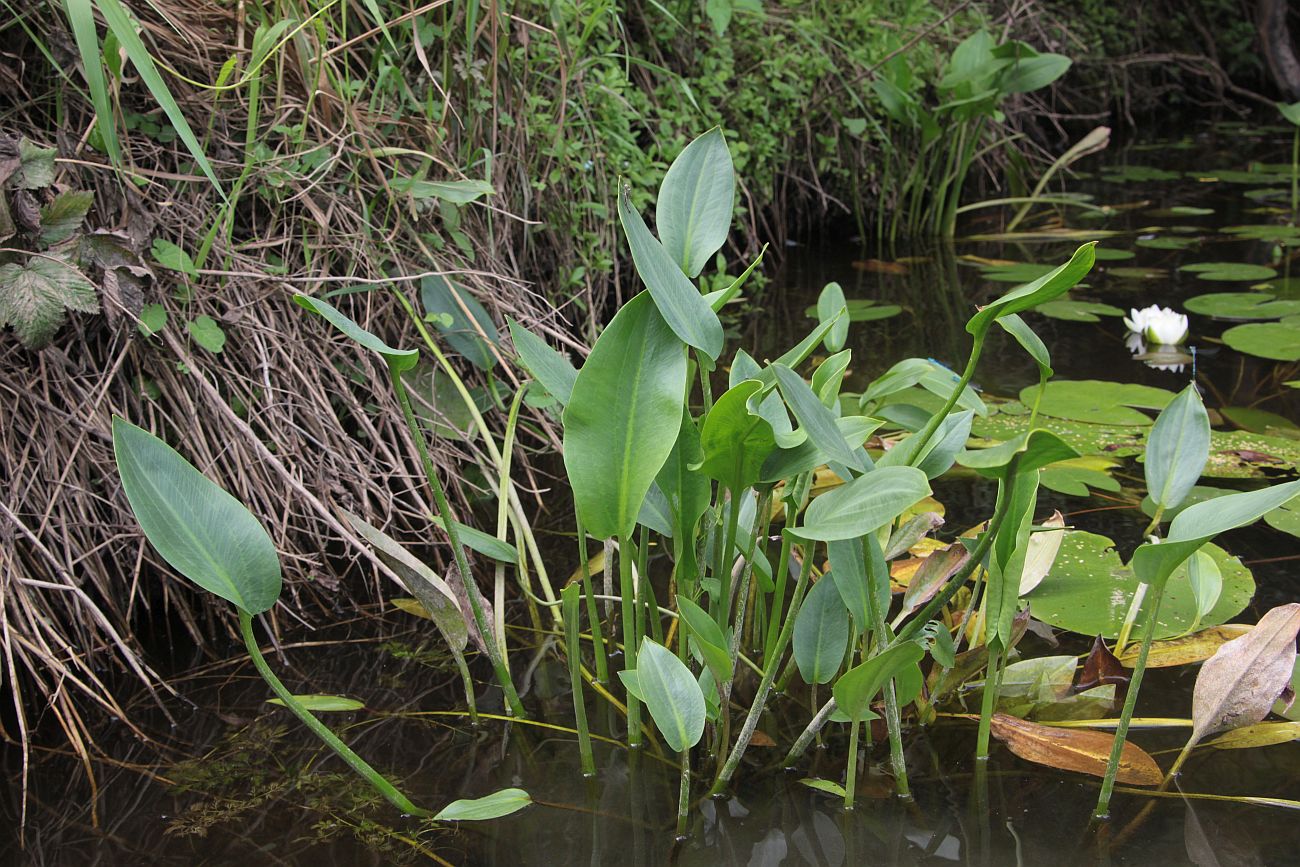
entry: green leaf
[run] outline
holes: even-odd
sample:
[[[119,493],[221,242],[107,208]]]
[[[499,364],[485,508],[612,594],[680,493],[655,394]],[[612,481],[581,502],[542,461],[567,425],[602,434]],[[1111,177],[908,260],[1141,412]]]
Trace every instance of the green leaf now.
[[[1222,593],[1223,585],[1223,577],[1215,559],[1203,550],[1198,550],[1187,562],[1187,574],[1195,602],[1198,622],[1213,611]]]
[[[363,702],[344,696],[320,694],[307,694],[303,695],[295,695],[294,699],[305,708],[310,711],[319,712],[347,712],[359,710],[365,707]],[[266,699],[266,703],[284,707],[285,703],[279,698]]]
[[[1202,280],[1253,282],[1268,280],[1277,276],[1277,271],[1270,267],[1248,263],[1224,262],[1203,262],[1183,265],[1179,267],[1180,271],[1195,273]]]
[[[836,681],[833,687],[833,694],[838,705],[853,721],[860,721],[868,711],[871,701],[890,679],[900,674],[907,667],[917,665],[926,653],[916,642],[908,641],[890,648],[849,670]]]
[[[7,185],[16,189],[35,190],[51,186],[54,182],[57,152],[56,148],[44,148],[34,144],[24,137],[19,140],[19,165],[7,181]]]
[[[984,475],[1001,476],[1005,468],[1016,454],[1022,455],[1018,470],[1026,472],[1044,467],[1056,462],[1080,457],[1078,452],[1054,433],[1043,429],[1036,428],[989,448],[964,451],[957,459],[960,464],[978,470]]]
[[[320,315],[342,333],[364,348],[375,352],[383,357],[389,368],[399,374],[413,368],[418,361],[418,350],[396,350],[370,332],[360,326],[326,301],[299,293],[294,296],[295,303]]]
[[[462,799],[451,802],[432,818],[436,821],[481,821],[503,817],[514,813],[533,803],[527,791],[516,788],[507,788],[477,799]]]
[[[777,449],[770,454],[763,465],[759,481],[776,482],[793,477],[827,463],[830,459],[811,440],[807,440],[792,448]],[[879,419],[856,415],[842,417],[836,420],[837,426],[850,448],[857,449],[884,423]]]
[[[253,615],[268,610],[277,602],[281,587],[281,570],[275,546],[258,520],[236,499],[202,474],[164,442],[115,415],[113,419],[113,438],[116,463],[126,497],[145,535],[164,560],[188,579]]]
[[[1025,285],[1016,288],[984,307],[967,322],[966,330],[973,335],[981,336],[986,333],[994,319],[1028,310],[1041,303],[1055,299],[1077,284],[1092,268],[1095,258],[1093,250],[1096,242],[1090,242],[1078,248],[1070,260],[1051,272]]]
[[[1169,577],[1193,552],[1220,533],[1253,523],[1300,493],[1300,479],[1256,491],[1231,494],[1193,505],[1179,513],[1172,521],[1166,538],[1159,544],[1143,544],[1135,551],[1131,564],[1136,575],[1156,588],[1162,588]]]
[[[426,318],[444,338],[449,346],[481,370],[491,370],[497,362],[496,356],[488,346],[499,344],[497,328],[488,313],[466,288],[439,275],[424,277],[421,282],[421,302],[426,314]]]
[[[830,569],[829,575],[836,587],[843,603],[861,629],[865,631],[872,622],[869,611],[871,587],[868,576],[868,567],[864,550],[864,540],[860,538],[831,541],[827,546]],[[876,603],[883,611],[888,604],[887,596],[882,599],[878,597]],[[888,593],[887,584],[883,592]]]
[[[460,539],[466,547],[499,562],[513,565],[520,560],[516,547],[491,535],[465,524],[454,522]],[[429,516],[429,520],[440,529],[444,529],[444,520],[439,516]]]
[[[40,243],[46,247],[56,245],[69,238],[79,229],[93,202],[94,194],[88,191],[72,191],[59,194],[41,209],[41,228]]]
[[[222,352],[226,341],[226,336],[224,331],[215,320],[206,315],[200,315],[186,324],[187,330],[193,339],[206,350],[215,354]]]
[[[1300,360],[1300,328],[1279,323],[1252,323],[1233,327],[1223,333],[1222,340],[1233,349],[1246,354],[1273,360],[1291,362]]]
[[[1027,554],[1033,515],[1036,505],[1039,480],[1036,468],[1017,472],[1008,487],[1006,478],[1000,482],[999,496],[1010,497],[1005,519],[995,539],[986,579],[985,605],[986,615],[986,642],[991,649],[1008,650],[1013,642],[1014,617],[1018,607],[1019,592]]]
[[[685,343],[716,360],[723,347],[723,331],[717,315],[664,247],[650,232],[640,215],[632,206],[627,189],[622,188],[619,195],[618,206],[620,220],[624,228],[637,272],[649,290],[660,313],[673,332]]]
[[[97,28],[92,0],[62,0],[69,20],[81,62],[81,71],[87,82],[95,112],[98,133],[112,164],[120,168],[122,164],[113,105],[110,99],[102,62]]]
[[[659,191],[656,208],[656,222],[665,250],[687,277],[696,278],[712,256],[724,244],[731,225],[735,184],[732,160],[720,128],[715,127],[690,143],[673,162],[665,176]]]
[[[843,786],[832,781],[819,778],[806,778],[799,780],[799,783],[807,787],[830,795],[836,798],[841,799],[846,796],[846,792]]]
[[[1195,384],[1189,384],[1159,415],[1148,438],[1144,467],[1148,490],[1153,501],[1166,509],[1178,506],[1186,497],[1201,475],[1209,456],[1210,436],[1209,419]]]
[[[648,293],[643,292],[624,305],[600,336],[575,381],[571,398],[564,412],[564,460],[579,515],[586,530],[599,538],[629,535],[651,483],[668,458],[681,426],[682,401],[687,382],[687,351],[665,323]]]
[[[1003,329],[1013,336],[1021,346],[1033,359],[1039,371],[1040,381],[1045,381],[1051,377],[1053,373],[1051,365],[1050,354],[1046,346],[1034,331],[1017,314],[1010,314],[997,320]]]
[[[722,682],[730,682],[734,668],[734,661],[730,655],[727,640],[720,626],[704,609],[679,594],[676,598],[679,614],[691,640],[705,664],[713,673],[716,680]]]
[[[1103,303],[1071,299],[1060,299],[1043,303],[1037,306],[1033,311],[1048,317],[1066,321],[1089,322],[1100,322],[1100,316],[1121,317],[1125,314],[1122,309]]]
[[[831,680],[842,664],[850,635],[849,612],[831,576],[823,576],[809,591],[796,617],[792,642],[794,658],[804,681],[810,684],[824,684]]]
[[[1300,126],[1300,102],[1288,104],[1279,102],[1274,104],[1284,118],[1293,124]]]
[[[709,506],[712,490],[709,479],[698,467],[704,460],[699,432],[688,410],[683,406],[681,428],[668,458],[656,477],[656,483],[665,496],[674,524],[674,553],[677,563],[679,581],[688,582],[697,574],[696,529],[701,518]]]
[[[765,460],[776,450],[775,434],[771,424],[761,416],[751,413],[748,407],[749,398],[763,390],[758,380],[746,380],[731,388],[716,400],[705,419],[700,434],[700,445],[703,457],[699,470],[729,490],[736,491],[752,486],[760,478]]]
[[[0,265],[0,326],[11,325],[22,344],[30,349],[40,349],[47,345],[64,322],[67,310],[91,313],[100,311],[95,289],[75,267],[65,261],[33,256],[23,266],[16,263]]]
[[[508,319],[507,323],[515,349],[521,363],[534,378],[564,407],[569,401],[578,372],[563,354],[512,319]]]
[[[151,250],[154,260],[160,267],[170,270],[182,272],[192,277],[198,277],[198,271],[192,259],[188,253],[176,244],[163,238],[156,238],[153,242]]]
[[[637,655],[637,680],[647,708],[668,745],[673,751],[682,752],[696,745],[702,735],[706,716],[704,696],[695,677],[676,655],[647,637],[642,643]]]
[[[1072,688],[1079,661],[1075,656],[1047,656],[1023,660],[1008,665],[1001,674],[997,697],[996,710],[1022,719],[1031,719],[1044,722],[1080,719],[1094,719],[1106,716],[1113,709],[1116,689],[1113,684],[1100,685],[1074,695]]]
[[[203,173],[210,181],[224,200],[225,194],[197,138],[158,70],[149,52],[137,32],[134,20],[119,0],[95,0],[95,4],[110,30],[120,43],[155,101],[163,110],[171,124]],[[101,124],[109,120],[110,116],[100,116]],[[94,63],[99,64],[98,54],[96,50]]]
[[[795,529],[795,533],[805,539],[827,541],[856,538],[880,528],[900,515],[909,507],[931,493],[927,478],[920,469],[902,466],[876,469],[813,500],[805,514],[804,525]]]
[[[148,337],[162,330],[168,322],[168,314],[166,308],[160,304],[148,304],[142,308],[139,319],[138,329],[142,336]]]
[[[1020,400],[1026,407],[1033,407],[1037,399],[1040,414],[1059,418],[1096,424],[1146,426],[1152,423],[1151,417],[1131,407],[1161,410],[1175,397],[1173,393],[1164,389],[1135,384],[1095,380],[1054,380],[1047,383],[1039,400],[1039,386],[1029,386],[1020,392]]]
[[[1080,531],[1066,531],[1050,574],[1027,595],[1034,618],[1085,636],[1117,637],[1141,582],[1131,563],[1123,564],[1110,538]],[[1223,590],[1214,608],[1200,617],[1200,627],[1223,624],[1243,610],[1255,593],[1255,585],[1249,570],[1219,547],[1210,544],[1205,550],[1215,561],[1223,580]],[[1156,639],[1165,639],[1184,634],[1197,624],[1198,613],[1197,600],[1185,567],[1178,567],[1167,581],[1158,616]],[[1152,595],[1149,589],[1132,631],[1139,635],[1149,619]]]
[[[846,300],[841,285],[834,281],[825,286],[817,299],[817,317],[820,322],[834,322],[824,339],[824,344],[827,351],[833,353],[838,352],[844,348],[847,338],[850,320]]]
[[[1268,292],[1250,291],[1252,292],[1212,293],[1193,297],[1184,302],[1184,307],[1191,312],[1223,319],[1275,319],[1300,313],[1300,300],[1274,300],[1274,295]]]
[[[796,372],[778,363],[771,365],[782,395],[811,441],[832,460],[863,473],[865,467],[857,452],[849,447],[837,425],[835,416]]]
[[[494,195],[494,186],[485,180],[431,181],[420,179],[397,177],[390,180],[390,185],[394,192],[407,194],[416,199],[426,199],[435,198],[454,204],[468,204],[486,195]]]

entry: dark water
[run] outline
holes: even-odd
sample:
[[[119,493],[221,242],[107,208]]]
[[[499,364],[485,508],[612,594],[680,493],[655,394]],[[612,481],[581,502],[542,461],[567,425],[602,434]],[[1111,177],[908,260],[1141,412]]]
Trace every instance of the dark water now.
[[[579,776],[575,740],[564,728],[572,724],[567,672],[558,657],[524,633],[513,660],[517,673],[530,668],[527,702],[536,725],[488,721],[475,730],[458,714],[457,677],[435,639],[394,614],[305,635],[270,662],[296,691],[346,694],[364,701],[368,710],[329,717],[359,754],[401,779],[415,801],[429,805],[521,785],[539,804],[505,820],[430,831],[397,816],[308,738],[287,711],[266,709],[264,686],[233,646],[230,662],[199,669],[175,683],[181,698],[168,700],[175,728],[142,696],[134,707],[148,741],[120,727],[103,732],[99,743],[111,760],[96,767],[97,792],[68,759],[39,753],[33,766],[23,853],[11,841],[3,851],[11,863],[58,864],[687,864],[691,865],[1006,864],[1279,865],[1300,863],[1300,830],[1294,812],[1206,800],[1160,800],[1141,826],[1102,857],[1086,830],[1097,787],[1091,780],[1029,765],[996,748],[986,770],[974,767],[972,726],[945,719],[911,737],[906,750],[915,800],[897,800],[880,746],[870,751],[855,812],[797,782],[805,776],[842,780],[847,738],[835,730],[791,772],[776,766],[809,715],[812,698],[804,686],[774,702],[760,727],[778,746],[752,748],[728,799],[693,803],[687,839],[672,836],[678,781],[675,759],[598,743],[596,780]],[[734,346],[775,354],[801,337],[812,323],[803,312],[827,281],[838,280],[848,296],[901,304],[902,316],[852,327],[853,368],[845,388],[857,390],[900,358],[921,354],[959,368],[967,353],[964,324],[974,307],[1011,287],[985,278],[966,256],[1059,264],[1080,241],[983,241],[889,251],[827,237],[790,251],[785,266],[740,325]],[[1071,186],[1110,204],[1148,203],[1097,221],[1070,216],[1071,225],[1120,231],[1103,246],[1137,251],[1131,261],[1103,262],[1077,297],[1128,307],[1169,304],[1209,291],[1241,291],[1247,284],[1218,284],[1176,270],[1183,261],[1270,262],[1270,244],[1225,238],[1219,226],[1267,221],[1243,186],[1185,178],[1147,182],[1086,179]],[[1100,378],[1180,389],[1191,373],[1155,370],[1132,358],[1117,318],[1090,324],[1031,317],[1030,322],[1051,349],[1059,379]],[[1209,406],[1254,405],[1300,420],[1296,392],[1276,386],[1300,371],[1240,355],[1213,342],[1224,325],[1192,315],[1192,339]],[[1212,129],[1186,140],[1101,154],[1087,169],[1126,163],[1197,172],[1289,158],[1290,135]],[[1258,749],[1198,753],[1181,780],[1186,791],[1300,798],[1300,743]],[[1290,536],[1259,528],[1231,533],[1219,542],[1251,565],[1260,590],[1240,621],[1252,621],[1271,606],[1300,598],[1300,561],[1274,560],[1300,551]],[[1039,509],[1061,508],[1074,526],[1111,536],[1125,550],[1138,542],[1144,519],[1116,496],[1067,497],[1044,491]],[[1012,395],[1037,379],[1025,353],[994,334],[976,379],[989,394]],[[1153,670],[1144,685],[1138,716],[1187,716],[1194,669]],[[994,491],[965,479],[935,483],[951,528],[966,527],[991,512]],[[1167,766],[1184,733],[1140,731],[1132,737]],[[10,749],[4,756],[12,783],[0,822],[16,835],[19,757]],[[1085,643],[1067,638],[1061,650],[1029,635],[1020,648],[1028,656],[1085,651]],[[1116,833],[1150,800],[1122,793],[1113,803]],[[619,724],[589,695],[593,731],[618,738]],[[1187,251],[1138,247],[1138,237],[1196,237]],[[906,274],[881,273],[854,263],[906,258]],[[555,573],[567,573],[577,561],[557,531]],[[1154,281],[1113,275],[1115,266],[1165,269]],[[480,661],[481,711],[501,711]],[[1210,216],[1161,216],[1159,210],[1190,205],[1215,208]],[[987,775],[987,803],[976,803],[975,773]],[[1141,468],[1130,462],[1119,478],[1140,483]],[[972,221],[969,233],[995,229]]]

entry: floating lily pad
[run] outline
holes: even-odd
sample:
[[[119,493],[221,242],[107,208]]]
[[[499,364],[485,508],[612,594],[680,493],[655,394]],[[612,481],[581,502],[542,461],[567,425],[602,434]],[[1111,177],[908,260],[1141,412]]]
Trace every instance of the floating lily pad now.
[[[1192,312],[1223,319],[1273,319],[1300,313],[1300,299],[1288,300],[1277,300],[1270,292],[1246,292],[1212,293],[1194,297],[1184,302],[1185,309]]]
[[[1103,181],[1109,183],[1162,181],[1179,179],[1182,175],[1178,172],[1149,166],[1131,165],[1125,166],[1112,166],[1104,167],[1101,171]]]
[[[1089,636],[1100,635],[1111,640],[1118,636],[1140,582],[1135,575],[1121,560],[1110,539],[1092,533],[1073,531],[1066,534],[1051,573],[1028,597],[1034,617],[1059,628]],[[1210,612],[1200,619],[1200,626],[1207,627],[1225,623],[1244,609],[1254,594],[1255,584],[1250,571],[1235,557],[1212,543],[1202,549],[1213,558],[1223,578],[1223,588],[1218,602]],[[1180,567],[1169,580],[1160,607],[1156,628],[1156,639],[1170,638],[1188,631],[1196,623],[1196,601],[1184,567]],[[1144,605],[1135,622],[1133,635],[1142,634],[1150,606]]]
[[[990,265],[983,268],[983,275],[985,279],[999,282],[1020,283],[1027,283],[1037,279],[1055,270],[1055,266],[1048,264],[1018,262],[1004,265]]]
[[[1266,478],[1274,471],[1293,471],[1300,465],[1300,441],[1280,436],[1274,436],[1240,430],[1236,431],[1211,431],[1210,456],[1202,475],[1208,478]]]
[[[1104,454],[1114,457],[1130,456],[1141,452],[1141,435],[1146,428],[1133,425],[1092,424],[1040,415],[1035,425],[1052,432],[1081,454]],[[986,417],[976,417],[973,422],[972,433],[974,437],[994,441],[1005,441],[1025,431],[1027,417],[1009,412],[998,412]]]
[[[1133,259],[1136,255],[1132,250],[1111,248],[1098,246],[1094,250],[1095,261],[1121,261]]]
[[[1040,476],[1040,482],[1044,487],[1067,495],[1078,496],[1088,496],[1091,489],[1119,492],[1121,488],[1120,483],[1109,475],[1108,471],[1117,467],[1119,462],[1095,455],[1086,455],[1079,458],[1063,461],[1042,469]]]
[[[1222,415],[1238,427],[1250,432],[1260,434],[1268,433],[1270,428],[1295,430],[1296,426],[1291,420],[1279,414],[1252,407],[1224,407],[1219,410]]]
[[[1278,323],[1252,323],[1233,327],[1224,332],[1222,339],[1231,348],[1249,355],[1280,361],[1300,361],[1300,327]]]
[[[1039,405],[1039,412],[1052,417],[1097,424],[1146,426],[1152,424],[1153,419],[1138,409],[1161,410],[1174,398],[1174,393],[1163,389],[1134,384],[1094,380],[1053,380],[1047,384]],[[1024,388],[1019,395],[1020,401],[1029,407],[1034,405],[1039,385]]]
[[[1300,227],[1276,224],[1255,224],[1251,225],[1240,225],[1225,227],[1222,231],[1248,239],[1273,242],[1291,239],[1300,238]]]
[[[1300,538],[1300,498],[1296,498],[1265,514],[1264,520],[1270,527]]]
[[[1070,299],[1062,299],[1046,302],[1035,307],[1034,311],[1048,317],[1067,321],[1090,322],[1098,322],[1100,316],[1123,316],[1125,311],[1110,305],[1096,302]],[[1300,312],[1300,302],[1297,302],[1297,311]]]
[[[1277,272],[1270,267],[1248,263],[1218,262],[1201,262],[1180,266],[1179,270],[1197,274],[1200,279],[1221,281],[1246,282],[1268,280],[1277,276]]]
[[[1151,216],[1164,217],[1199,216],[1213,215],[1215,212],[1213,208],[1194,206],[1174,206],[1169,208],[1157,209],[1148,212]]]
[[[1147,238],[1140,238],[1135,241],[1136,246],[1150,249],[1173,250],[1185,250],[1197,244],[1197,239],[1185,237],[1158,236]]]
[[[1117,278],[1135,280],[1155,280],[1167,277],[1169,273],[1167,269],[1161,268],[1138,266],[1109,267],[1105,273]]]
[[[845,302],[849,322],[875,321],[895,316],[902,312],[902,306],[891,304],[880,304],[873,299],[849,299]],[[805,309],[805,315],[811,318],[817,318],[818,314],[816,306],[811,306]]]
[[[1188,172],[1187,176],[1203,182],[1216,182],[1251,185],[1259,185],[1280,183],[1290,179],[1286,176],[1279,173],[1264,171],[1247,171],[1231,169],[1212,171],[1198,171]]]

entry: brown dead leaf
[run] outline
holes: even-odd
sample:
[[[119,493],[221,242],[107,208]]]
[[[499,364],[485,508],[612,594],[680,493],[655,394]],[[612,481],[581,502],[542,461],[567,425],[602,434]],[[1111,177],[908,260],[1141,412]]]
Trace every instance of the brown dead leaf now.
[[[1195,742],[1214,732],[1238,728],[1260,722],[1270,711],[1277,698],[1289,684],[1296,660],[1296,637],[1300,630],[1300,602],[1274,607],[1246,634],[1223,645],[1201,668],[1194,687],[1192,716],[1194,723],[1191,741]]]
[[[1120,662],[1106,646],[1102,636],[1097,636],[1091,651],[1085,661],[1084,665],[1077,674],[1071,689],[1072,694],[1077,694],[1098,686],[1111,684],[1116,685],[1116,701],[1121,700],[1130,680],[1130,675]]]
[[[1068,729],[1038,724],[1004,714],[994,714],[991,721],[991,734],[1006,745],[1011,752],[1025,760],[1063,770],[1104,777],[1114,738],[1113,734],[1077,729]],[[1162,782],[1163,774],[1153,758],[1134,743],[1127,742],[1122,750],[1117,777],[1118,781],[1129,785],[1156,786]]]
[[[922,561],[909,581],[904,596],[900,617],[909,614],[927,603],[969,559],[969,553],[963,544],[953,544],[945,550],[933,553]]]
[[[1266,453],[1247,449],[1238,449],[1236,450],[1227,450],[1219,453],[1224,454],[1235,455],[1243,461],[1249,463],[1281,464],[1286,463],[1283,459],[1277,457]]]
[[[907,266],[898,262],[893,262],[876,259],[854,260],[852,265],[855,269],[871,273],[879,273],[897,275],[903,275],[908,273]]]
[[[1149,653],[1147,668],[1172,667],[1199,662],[1209,659],[1224,644],[1248,633],[1252,627],[1244,624],[1226,624],[1198,631],[1180,638],[1153,642]],[[1140,643],[1133,643],[1126,646],[1124,653],[1119,657],[1121,664],[1127,668],[1133,668],[1140,650]]]
[[[757,747],[776,747],[776,742],[770,736],[760,730],[755,730],[750,741],[750,746]]]

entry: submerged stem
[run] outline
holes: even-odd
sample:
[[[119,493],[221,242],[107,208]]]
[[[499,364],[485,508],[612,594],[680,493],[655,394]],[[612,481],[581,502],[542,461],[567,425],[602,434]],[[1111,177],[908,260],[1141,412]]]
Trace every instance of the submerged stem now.
[[[271,670],[259,649],[253,629],[252,615],[239,608],[240,631],[254,665],[259,674],[268,684],[279,699],[320,739],[388,801],[404,813],[431,819],[432,813],[416,806],[384,777],[340,740],[334,733],[307,710],[283,684]]]

